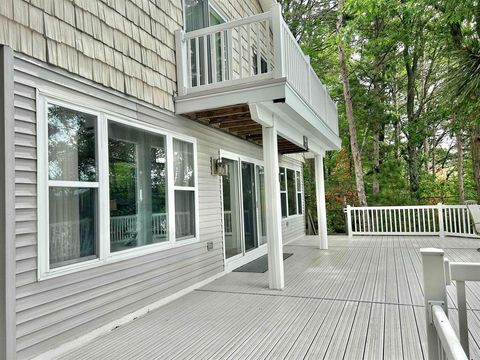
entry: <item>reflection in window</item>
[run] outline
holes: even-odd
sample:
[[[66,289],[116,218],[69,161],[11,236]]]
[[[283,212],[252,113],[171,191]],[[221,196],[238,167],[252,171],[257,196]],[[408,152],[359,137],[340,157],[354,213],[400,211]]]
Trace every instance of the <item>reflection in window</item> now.
[[[160,135],[138,130],[134,128],[109,122],[109,172],[110,194],[110,247],[112,252],[143,246],[168,240],[167,234],[166,167],[165,138]]]
[[[286,169],[282,167],[281,166],[279,176],[280,186],[281,206],[281,212],[282,218],[288,217],[287,216],[287,202],[286,181]]]
[[[293,170],[287,169],[287,178],[288,200],[288,212],[289,216],[291,215],[295,215],[297,212],[296,205],[297,197],[296,190],[296,186],[295,171]]]
[[[193,144],[174,138],[173,141],[174,173],[175,195],[175,231],[177,240],[181,240],[195,237],[196,230],[195,225],[195,191],[193,187],[195,186],[194,159],[194,151]]]
[[[96,116],[76,111],[55,105],[48,105],[48,172],[50,180],[77,181],[96,181],[95,148]]]
[[[86,188],[51,187],[49,191],[49,255],[50,267],[53,268],[91,259],[96,258],[96,212],[97,206],[96,189]]]

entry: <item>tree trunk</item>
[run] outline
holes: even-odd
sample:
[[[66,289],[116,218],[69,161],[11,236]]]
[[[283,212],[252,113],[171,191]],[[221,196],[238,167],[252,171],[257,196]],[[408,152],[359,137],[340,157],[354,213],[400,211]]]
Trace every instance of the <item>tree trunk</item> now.
[[[460,204],[464,204],[465,202],[464,181],[463,168],[463,151],[462,132],[459,130],[457,130],[456,138],[457,156],[457,164],[458,180],[459,202]]]
[[[471,148],[473,167],[473,172],[476,188],[477,196],[477,200],[480,201],[480,125],[474,125],[471,129],[470,139],[471,141]]]
[[[378,196],[380,191],[379,179],[380,165],[380,136],[379,132],[374,133],[373,154],[374,157],[373,162],[373,172],[372,191],[374,196]]]
[[[357,141],[356,126],[353,111],[353,107],[350,90],[349,77],[345,56],[345,49],[342,40],[340,39],[338,44],[339,62],[343,86],[343,91],[345,106],[346,116],[349,128],[350,142],[351,149],[354,165],[357,193],[360,206],[367,206],[367,201],[365,191],[361,158]],[[338,5],[337,29],[337,33],[341,35],[343,23],[343,10],[344,0],[339,0]]]
[[[423,145],[424,149],[424,153],[425,163],[424,164],[426,173],[428,173],[430,169],[430,145],[428,137],[424,139],[424,143]]]
[[[416,97],[415,84],[418,58],[415,54],[411,56],[408,44],[405,42],[403,52],[406,71],[407,73],[407,98],[406,105],[408,124],[408,134],[409,136],[407,144],[407,158],[410,186],[410,192],[416,200],[420,200],[419,187],[420,180],[419,175],[420,171],[418,157],[418,141],[416,133],[417,132],[416,125],[418,119],[415,112],[415,95]]]

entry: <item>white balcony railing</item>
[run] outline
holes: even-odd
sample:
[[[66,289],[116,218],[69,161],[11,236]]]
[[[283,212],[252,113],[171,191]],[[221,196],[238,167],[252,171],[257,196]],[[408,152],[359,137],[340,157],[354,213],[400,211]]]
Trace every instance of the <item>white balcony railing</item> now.
[[[423,270],[427,338],[429,359],[440,359],[467,360],[469,356],[469,336],[465,281],[480,281],[480,263],[466,263],[450,262],[444,258],[444,250],[436,249],[421,249]],[[448,316],[447,285],[452,285],[452,279],[456,284],[458,319],[458,336],[454,329],[454,324]]]
[[[318,78],[310,64],[309,57],[305,55],[290,31],[281,14],[281,8],[279,4],[275,4],[270,11],[245,18],[189,32],[177,29],[176,36],[177,75],[178,92],[179,96],[195,93],[203,90],[268,79],[275,79],[286,78],[287,82],[295,91],[337,135],[338,133],[337,110],[336,105],[329,96],[326,88]]]
[[[354,207],[348,206],[345,210],[347,217],[348,235],[431,235],[446,236],[477,237],[468,209],[465,205],[447,205],[439,204],[428,206],[393,206],[371,207]]]

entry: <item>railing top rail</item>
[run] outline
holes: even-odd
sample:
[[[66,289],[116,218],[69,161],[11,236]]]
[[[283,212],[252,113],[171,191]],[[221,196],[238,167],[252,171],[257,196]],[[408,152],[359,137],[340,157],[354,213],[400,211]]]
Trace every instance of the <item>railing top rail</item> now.
[[[249,24],[271,19],[271,12],[266,12],[258,14],[236,20],[234,20],[220,24],[211,26],[204,28],[188,32],[185,33],[185,39],[191,39],[220,32]]]
[[[455,331],[452,326],[443,308],[439,305],[433,305],[431,309],[432,312],[433,322],[437,331],[443,349],[448,359],[455,360],[468,360],[468,359],[457,336]]]
[[[352,210],[361,210],[370,209],[376,210],[397,209],[425,209],[436,208],[439,206],[437,205],[412,205],[410,206],[369,206],[365,207],[355,206],[350,206],[348,207]]]
[[[450,262],[450,276],[452,280],[463,281],[480,281],[480,263],[474,263],[454,262]]]
[[[439,205],[443,207],[444,208],[451,208],[466,209],[466,205],[452,205],[438,204],[436,205],[415,205],[393,206],[369,206],[365,207],[357,206],[347,206],[347,208],[349,208],[353,210],[366,209],[377,209],[375,210],[384,209],[425,209],[438,208]]]

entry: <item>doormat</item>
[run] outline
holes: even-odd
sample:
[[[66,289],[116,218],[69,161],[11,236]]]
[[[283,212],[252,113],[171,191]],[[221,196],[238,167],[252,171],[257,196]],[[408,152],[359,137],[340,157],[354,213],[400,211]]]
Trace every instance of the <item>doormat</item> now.
[[[268,269],[268,255],[265,255],[244,265],[232,271],[235,272],[239,272],[260,273],[265,273]],[[285,260],[294,254],[292,253],[283,253],[283,260]]]

